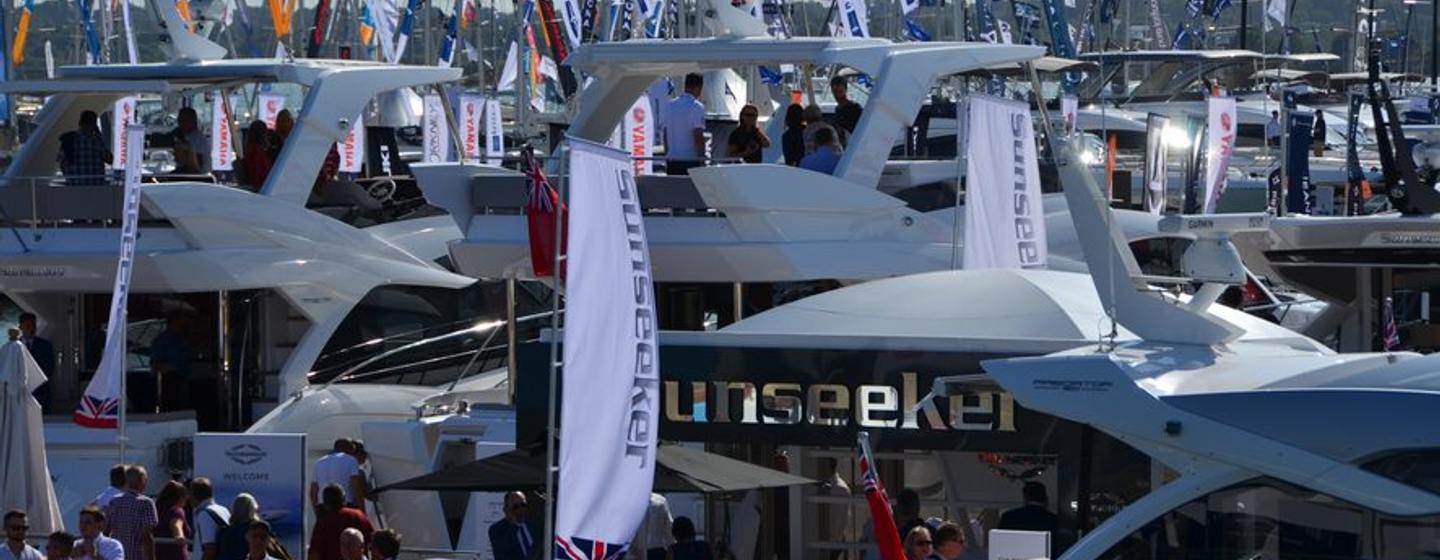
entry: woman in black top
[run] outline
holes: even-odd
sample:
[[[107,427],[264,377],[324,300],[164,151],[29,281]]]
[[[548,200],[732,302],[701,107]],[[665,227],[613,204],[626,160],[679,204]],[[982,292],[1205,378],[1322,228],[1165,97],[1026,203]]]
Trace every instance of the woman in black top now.
[[[785,118],[785,131],[782,136],[782,149],[786,165],[797,167],[805,155],[805,141],[804,134],[805,124],[803,120],[803,110],[799,104],[790,104],[786,111]]]
[[[753,105],[746,105],[741,109],[739,124],[729,135],[728,144],[728,156],[738,158],[747,163],[761,163],[764,149],[770,146],[771,142],[758,125],[758,109]]]

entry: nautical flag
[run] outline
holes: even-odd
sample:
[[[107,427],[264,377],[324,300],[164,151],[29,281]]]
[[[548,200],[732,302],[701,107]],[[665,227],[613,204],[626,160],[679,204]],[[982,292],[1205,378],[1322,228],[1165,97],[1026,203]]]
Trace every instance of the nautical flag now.
[[[1347,118],[1346,149],[1347,191],[1345,215],[1359,215],[1363,213],[1363,204],[1371,195],[1371,189],[1359,158],[1357,143],[1357,132],[1360,126],[1359,116],[1364,100],[1363,94],[1357,93],[1350,93]]]
[[[1212,7],[1210,15],[1215,19],[1218,19],[1223,11],[1227,8],[1231,6],[1232,2],[1231,0],[1215,0],[1214,4]]]
[[[913,41],[918,41],[923,42],[931,40],[931,36],[920,25],[920,24],[909,17],[905,17],[903,22],[905,27],[906,37]]]
[[[1203,0],[1186,0],[1185,8],[1188,15],[1192,17],[1197,17],[1203,12]]]
[[[762,82],[769,85],[780,85],[783,81],[783,76],[775,70],[773,70],[766,66],[760,65],[758,69],[760,76]]]
[[[186,24],[188,29],[191,33],[195,33],[195,22],[190,5],[189,0],[175,0],[175,6],[180,17]]]
[[[1388,296],[1383,301],[1382,317],[1383,325],[1382,342],[1384,351],[1395,351],[1399,349],[1401,343],[1395,316],[1393,298]]]
[[[310,58],[318,58],[326,35],[326,29],[330,19],[331,5],[331,0],[317,0],[315,11],[315,16],[308,43],[306,52],[306,56]]]
[[[680,0],[669,0],[667,7],[667,28],[666,35],[671,38],[679,38],[679,18]]]
[[[1283,28],[1288,25],[1288,13],[1287,0],[1266,0],[1265,6],[1264,31],[1268,32],[1273,30],[1276,23]]]
[[[416,13],[420,7],[420,0],[409,0],[403,15],[400,19],[400,23],[395,32],[393,55],[392,63],[398,63],[403,56],[407,45],[413,30]]]
[[[374,38],[375,30],[375,22],[370,10],[368,3],[362,5],[361,9],[359,27],[359,36],[361,44],[367,46],[371,44]]]
[[[101,46],[98,32],[95,27],[90,0],[77,0],[80,13],[82,26],[87,42],[87,55],[86,64],[90,65],[101,63]]]
[[[123,399],[121,389],[126,368],[127,304],[136,249],[140,204],[141,163],[144,149],[144,125],[131,124],[115,134],[127,137],[124,173],[125,177],[119,255],[107,325],[105,344],[98,368],[87,386],[72,419],[79,425],[92,428],[116,428]]]
[[[899,535],[892,508],[882,482],[878,477],[869,443],[869,433],[861,431],[858,437],[858,443],[861,453],[859,461],[862,485],[866,497],[872,523],[873,536],[879,551],[881,560],[905,560],[906,556]]]
[[[286,13],[287,5],[287,0],[268,0],[267,4],[271,17],[275,37],[277,41],[290,34],[290,16]]]
[[[1178,23],[1175,37],[1171,46],[1172,50],[1183,50],[1188,47],[1189,39],[1188,31],[1183,22],[1179,24]]]
[[[446,26],[446,33],[440,49],[437,65],[443,67],[449,67],[453,66],[454,58],[458,39],[459,27],[459,16],[458,12],[449,16]]]
[[[554,263],[557,250],[564,253],[567,235],[565,226],[568,222],[567,210],[542,169],[531,146],[526,146],[522,151],[521,169],[527,179],[527,201],[525,209],[532,270],[537,278],[554,276]],[[555,236],[557,219],[561,221],[561,236],[558,242]]]
[[[518,75],[518,59],[517,55],[518,45],[513,40],[510,44],[497,84],[496,91],[513,91],[515,81]]]
[[[365,0],[364,4],[374,30],[373,34],[379,46],[381,56],[383,60],[392,63],[397,63],[399,58],[395,48],[395,31],[400,15],[398,0]]]
[[[11,56],[13,65],[18,66],[22,64],[24,60],[24,50],[28,37],[28,33],[34,7],[33,0],[25,0],[24,4],[21,10],[17,27],[16,37],[15,35]]]

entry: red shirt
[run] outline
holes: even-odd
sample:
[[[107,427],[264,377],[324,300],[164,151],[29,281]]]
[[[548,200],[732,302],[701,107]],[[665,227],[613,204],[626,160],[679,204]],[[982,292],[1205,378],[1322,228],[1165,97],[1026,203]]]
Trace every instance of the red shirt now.
[[[336,512],[322,514],[317,520],[312,530],[312,536],[309,549],[310,553],[309,560],[341,560],[339,538],[346,528],[354,528],[360,531],[368,544],[374,529],[364,513],[359,509],[345,507]]]

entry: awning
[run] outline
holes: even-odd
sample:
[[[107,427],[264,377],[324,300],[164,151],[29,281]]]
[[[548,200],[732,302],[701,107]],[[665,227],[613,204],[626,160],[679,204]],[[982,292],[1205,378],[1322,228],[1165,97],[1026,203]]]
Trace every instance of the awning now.
[[[816,481],[711,453],[665,443],[658,448],[654,492],[714,493],[815,484]],[[544,451],[516,450],[510,452],[425,475],[378,488],[375,492],[396,490],[505,492],[510,491],[538,491],[546,487]]]

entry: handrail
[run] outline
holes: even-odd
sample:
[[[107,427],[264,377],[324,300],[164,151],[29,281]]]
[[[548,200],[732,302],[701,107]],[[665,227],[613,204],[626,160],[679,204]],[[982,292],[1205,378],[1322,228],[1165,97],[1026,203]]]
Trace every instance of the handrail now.
[[[508,323],[503,320],[493,320],[479,323],[469,328],[426,339],[415,341],[386,351],[366,359],[357,364],[350,367],[326,382],[326,388],[337,382],[343,381],[352,376],[359,370],[374,363],[399,353],[436,342],[456,338],[470,334],[491,331],[491,336]],[[517,318],[514,323],[518,324],[551,316],[550,310]]]

